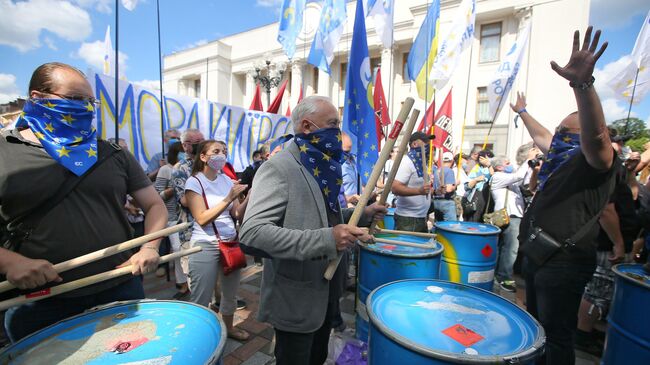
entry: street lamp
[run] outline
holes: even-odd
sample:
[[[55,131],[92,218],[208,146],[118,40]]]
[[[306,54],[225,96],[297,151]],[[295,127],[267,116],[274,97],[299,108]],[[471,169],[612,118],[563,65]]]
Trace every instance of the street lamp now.
[[[281,61],[276,63],[272,66],[272,62],[270,59],[270,55],[265,55],[263,62],[257,62],[254,66],[254,72],[253,79],[264,88],[267,94],[267,107],[270,106],[270,93],[272,88],[278,87],[283,78],[286,66],[286,63]]]

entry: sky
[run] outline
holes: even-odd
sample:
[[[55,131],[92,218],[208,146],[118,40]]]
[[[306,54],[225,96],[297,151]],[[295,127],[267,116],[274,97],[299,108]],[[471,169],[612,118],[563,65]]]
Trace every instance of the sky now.
[[[71,64],[84,71],[90,68],[101,71],[106,29],[110,24],[113,44],[115,48],[115,0],[26,0],[22,1],[0,0],[0,14],[4,14],[0,26],[0,104],[27,94],[27,85],[34,69],[45,62],[58,61]],[[282,0],[160,0],[161,44],[163,56],[191,47],[277,21]],[[604,82],[624,66],[624,57],[631,52],[638,33],[650,6],[647,0],[591,0],[590,23],[603,30],[602,39],[609,41],[609,47],[599,61],[595,72],[596,88],[600,95],[607,121],[627,117],[628,104],[613,98],[613,93]],[[139,0],[135,9],[131,12],[119,6],[119,31],[120,71],[131,81],[146,85],[158,85],[158,47],[156,33],[156,0]],[[632,115],[650,121],[650,95],[632,108]],[[567,46],[571,39],[568,34]]]

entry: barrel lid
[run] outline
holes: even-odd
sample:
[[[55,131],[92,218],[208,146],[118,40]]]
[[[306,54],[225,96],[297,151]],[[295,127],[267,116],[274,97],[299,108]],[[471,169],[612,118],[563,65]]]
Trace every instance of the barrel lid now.
[[[386,255],[393,256],[423,257],[427,257],[439,255],[444,249],[442,245],[433,239],[413,236],[414,235],[380,233],[374,235],[375,237],[398,241],[421,244],[435,244],[435,249],[427,248],[419,248],[387,243],[377,243],[369,245],[361,245],[362,249]]]
[[[371,324],[392,340],[404,347],[430,357],[440,359],[454,363],[501,363],[528,362],[540,355],[544,345],[545,337],[543,328],[533,317],[510,301],[484,290],[466,285],[431,279],[400,280],[383,285],[371,292],[366,302]]]
[[[643,264],[618,264],[613,267],[613,271],[619,276],[624,279],[630,282],[644,287],[650,290],[650,273],[646,272],[643,268]]]
[[[482,223],[473,222],[455,221],[443,221],[437,222],[435,224],[436,231],[440,230],[472,235],[494,235],[500,233],[501,229],[493,225],[486,224]]]

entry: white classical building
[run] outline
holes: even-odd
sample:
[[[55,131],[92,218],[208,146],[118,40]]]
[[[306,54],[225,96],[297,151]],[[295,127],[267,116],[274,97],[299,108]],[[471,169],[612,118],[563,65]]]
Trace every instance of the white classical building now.
[[[521,25],[526,21],[531,21],[532,25],[527,52],[512,91],[505,102],[514,102],[517,91],[525,92],[528,104],[527,110],[551,131],[565,116],[576,109],[573,94],[567,82],[552,71],[549,61],[554,60],[563,66],[569,60],[573,31],[587,29],[591,0],[478,0],[475,33],[472,47],[464,52],[451,80],[444,89],[437,92],[437,104],[441,105],[448,92],[452,89],[454,137],[456,146],[460,146],[461,128],[466,114],[466,123],[462,150],[467,153],[473,145],[482,145],[490,128],[492,116],[488,113],[487,86],[503,58],[515,41]],[[175,53],[164,58],[164,88],[167,92],[203,98],[223,103],[246,107],[250,105],[255,89],[252,70],[268,59],[275,65],[286,65],[284,76],[290,79],[281,108],[282,113],[295,106],[302,86],[305,96],[316,94],[329,96],[341,111],[344,105],[345,82],[356,2],[347,3],[347,23],[331,65],[331,75],[319,70],[306,62],[311,44],[320,16],[320,4],[309,3],[305,12],[305,23],[293,60],[289,61],[277,40],[278,22],[222,38],[197,47]],[[425,100],[418,99],[415,84],[406,79],[405,70],[409,51],[426,14],[429,0],[396,0],[394,20],[394,43],[392,49],[386,49],[382,46],[371,18],[366,19],[371,67],[381,66],[382,81],[389,105],[391,120],[397,115],[401,103],[408,95],[416,99],[415,107],[424,114]],[[488,145],[497,153],[513,157],[518,146],[530,140],[520,120],[516,129],[513,121],[516,114],[506,105],[497,118],[488,139]],[[455,17],[460,0],[441,0],[440,33],[443,36]],[[273,88],[270,97],[274,99],[277,88]],[[266,94],[261,97],[266,107]]]

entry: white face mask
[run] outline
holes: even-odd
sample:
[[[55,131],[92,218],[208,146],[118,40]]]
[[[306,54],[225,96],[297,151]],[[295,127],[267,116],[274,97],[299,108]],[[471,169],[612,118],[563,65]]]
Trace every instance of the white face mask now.
[[[217,155],[212,155],[207,162],[207,165],[212,169],[216,171],[221,171],[225,165],[226,161],[226,156],[223,154],[215,154]]]

